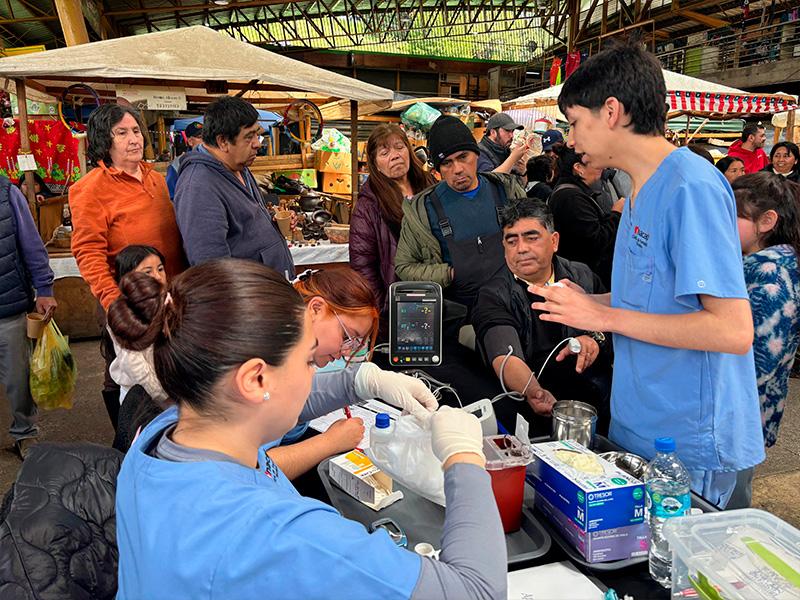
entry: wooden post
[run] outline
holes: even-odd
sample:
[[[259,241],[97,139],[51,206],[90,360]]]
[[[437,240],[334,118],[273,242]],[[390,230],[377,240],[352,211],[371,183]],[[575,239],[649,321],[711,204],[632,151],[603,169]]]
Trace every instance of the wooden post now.
[[[31,152],[28,128],[27,95],[24,79],[14,79],[17,96],[19,116],[20,150],[20,154],[26,154]],[[38,213],[35,201],[35,184],[33,173],[29,171],[25,171],[23,175],[27,189],[26,196],[32,214],[36,220],[36,224],[38,229]],[[16,157],[12,160],[16,161]]]
[[[89,41],[88,34],[82,12],[81,4],[81,0],[54,0],[62,30],[67,46],[71,46],[83,44]]]
[[[787,119],[786,137],[786,141],[790,142],[794,142],[794,133],[796,117],[796,110],[792,110],[788,112]]]
[[[690,133],[689,132],[691,120],[691,115],[687,115],[686,128],[684,140],[684,146],[687,146],[689,142],[689,137]]]
[[[353,208],[354,210],[358,194],[359,179],[358,170],[358,101],[350,100],[350,110],[351,124],[350,128],[351,138],[351,160],[352,192]]]
[[[601,31],[601,35],[605,35],[608,30],[608,2],[611,0],[602,0],[602,8]],[[598,51],[602,49],[598,48]]]

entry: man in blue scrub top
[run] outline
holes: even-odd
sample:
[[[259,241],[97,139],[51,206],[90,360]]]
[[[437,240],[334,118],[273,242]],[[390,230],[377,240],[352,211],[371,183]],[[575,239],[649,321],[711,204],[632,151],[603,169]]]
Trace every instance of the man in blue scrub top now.
[[[692,475],[692,490],[724,508],[735,486],[737,471],[749,469],[764,459],[752,345],[753,325],[743,274],[734,200],[729,184],[714,167],[685,148],[675,149],[664,137],[666,88],[660,66],[653,56],[633,45],[611,48],[589,59],[564,83],[558,103],[570,123],[570,145],[584,155],[584,163],[597,168],[617,167],[632,175],[632,190],[621,218],[614,251],[611,294],[588,296],[574,285],[532,289],[547,300],[532,306],[549,313],[540,317],[583,330],[613,332],[615,353],[610,437],[626,449],[649,458],[654,454],[653,439],[667,435],[676,439],[678,455]]]

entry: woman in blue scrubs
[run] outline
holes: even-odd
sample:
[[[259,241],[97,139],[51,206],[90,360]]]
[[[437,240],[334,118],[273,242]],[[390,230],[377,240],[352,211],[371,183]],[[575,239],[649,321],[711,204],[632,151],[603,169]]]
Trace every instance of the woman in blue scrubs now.
[[[480,425],[473,415],[446,406],[430,416],[433,451],[444,465],[447,507],[440,562],[397,547],[385,532],[368,534],[362,525],[346,520],[326,504],[300,496],[265,450],[299,421],[335,409],[352,399],[345,390],[328,389],[314,397],[312,386],[317,341],[303,299],[282,277],[260,264],[227,259],[196,266],[171,281],[166,290],[144,274],[131,274],[122,281],[122,296],[109,310],[109,324],[117,338],[132,348],[153,346],[156,373],[167,394],[177,403],[149,424],[127,453],[117,484],[117,536],[120,558],[118,599],[248,598],[500,598],[506,596],[506,552],[503,534],[484,463]]]

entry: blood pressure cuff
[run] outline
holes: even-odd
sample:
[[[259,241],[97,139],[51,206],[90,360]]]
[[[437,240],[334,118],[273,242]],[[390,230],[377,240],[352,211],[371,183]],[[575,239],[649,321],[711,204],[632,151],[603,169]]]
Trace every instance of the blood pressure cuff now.
[[[512,354],[524,361],[526,360],[518,334],[514,327],[507,325],[498,325],[489,329],[485,334],[481,342],[482,354],[488,365],[491,365],[493,360],[499,356],[504,356],[508,354],[509,350],[509,345],[512,349]]]

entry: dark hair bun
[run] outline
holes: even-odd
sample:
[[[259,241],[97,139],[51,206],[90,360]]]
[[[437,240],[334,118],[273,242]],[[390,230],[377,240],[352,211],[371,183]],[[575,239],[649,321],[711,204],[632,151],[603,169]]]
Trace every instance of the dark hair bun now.
[[[124,276],[120,282],[121,296],[114,301],[109,308],[107,318],[109,327],[122,347],[132,350],[142,350],[152,345],[163,330],[165,290],[157,280],[141,272],[133,272]]]

